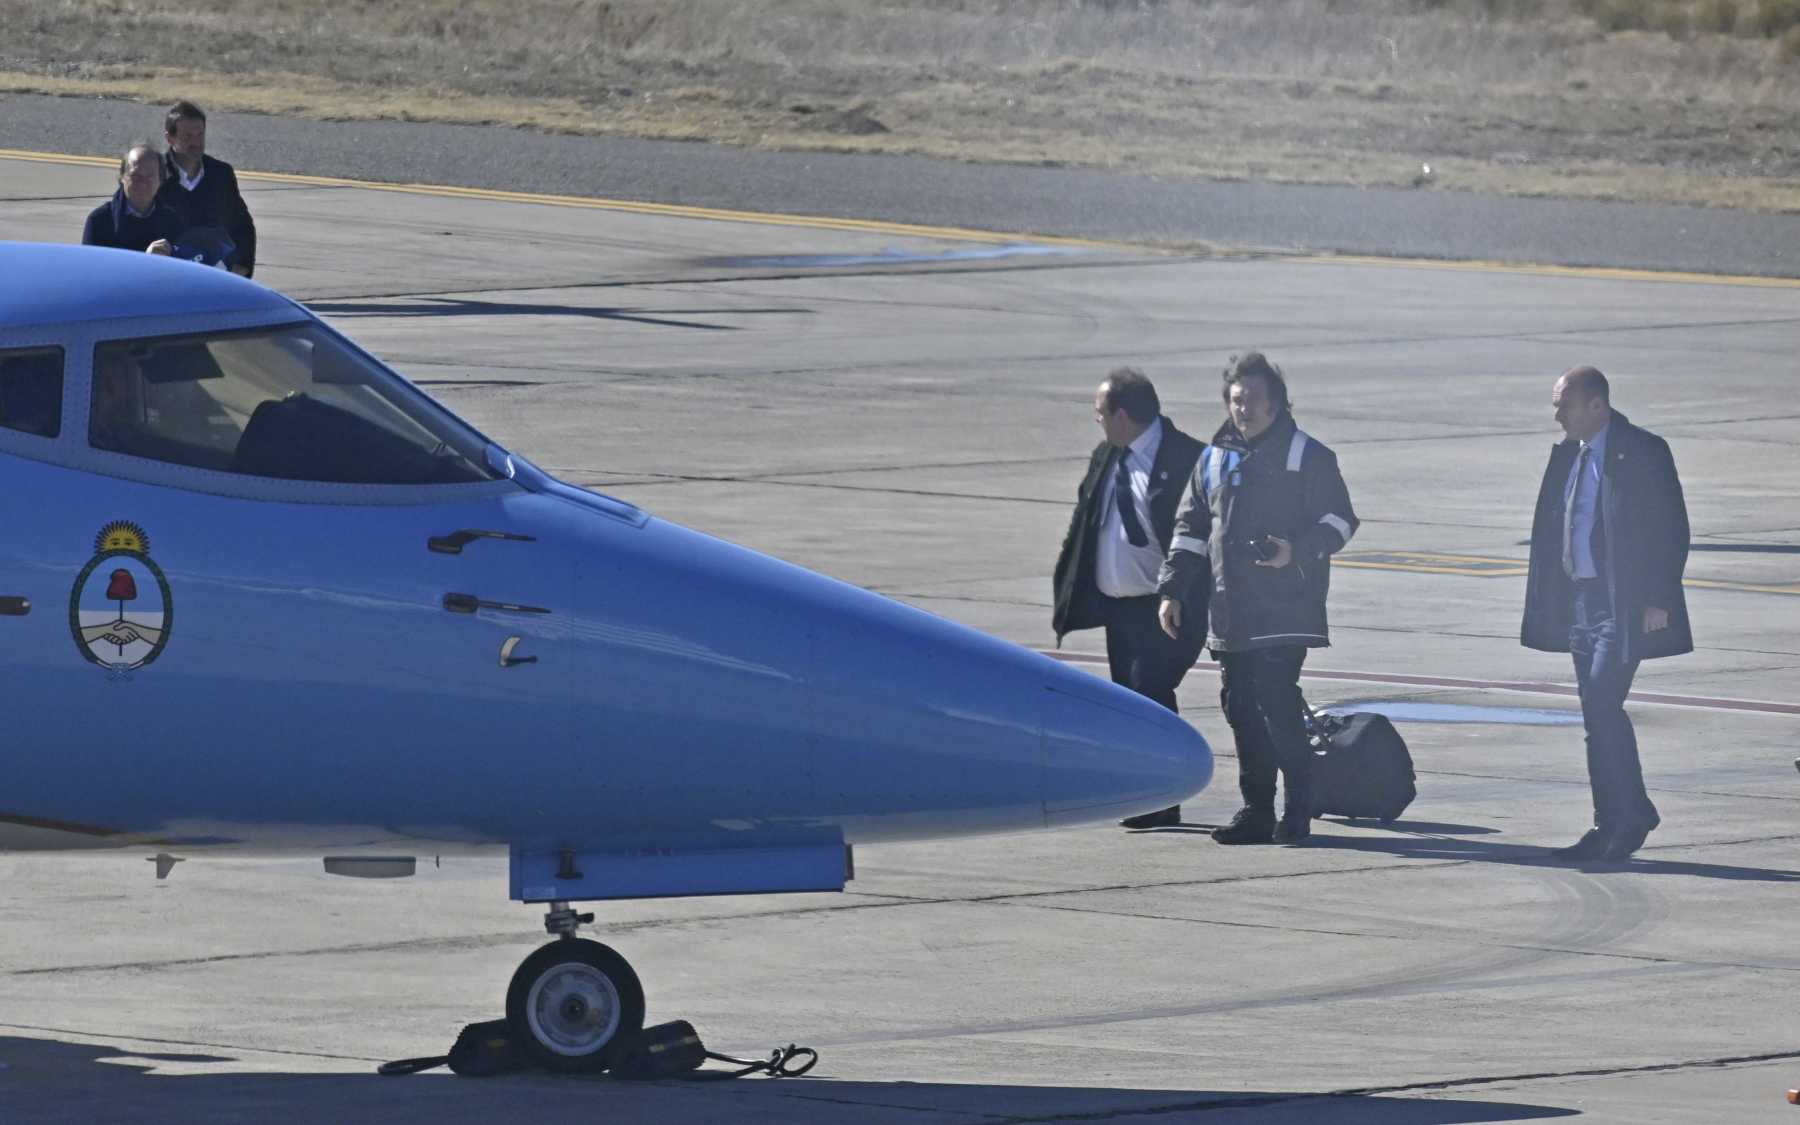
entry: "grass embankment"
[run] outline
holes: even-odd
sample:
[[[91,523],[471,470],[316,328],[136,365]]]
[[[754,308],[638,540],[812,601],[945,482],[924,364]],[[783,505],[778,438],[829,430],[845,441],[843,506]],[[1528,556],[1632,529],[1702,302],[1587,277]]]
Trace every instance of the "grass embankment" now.
[[[610,0],[317,0],[1,0],[0,91],[119,95],[159,104],[186,95],[211,108],[306,116],[505,123],[558,131],[709,140],[773,148],[921,153],[958,159],[1086,165],[1177,176],[1368,184],[1687,202],[1800,211],[1800,0]]]

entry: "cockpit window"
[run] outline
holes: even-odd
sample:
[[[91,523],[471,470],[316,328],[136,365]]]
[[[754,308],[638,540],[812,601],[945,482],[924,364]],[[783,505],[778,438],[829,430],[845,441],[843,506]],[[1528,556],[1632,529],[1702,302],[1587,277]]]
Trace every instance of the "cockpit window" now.
[[[214,334],[105,342],[96,348],[89,439],[95,448],[205,469],[292,480],[412,485],[492,480],[481,438],[391,374],[316,324]]]
[[[64,353],[60,347],[39,347],[25,349],[0,351],[0,427],[45,437],[56,437],[60,432],[63,381]]]

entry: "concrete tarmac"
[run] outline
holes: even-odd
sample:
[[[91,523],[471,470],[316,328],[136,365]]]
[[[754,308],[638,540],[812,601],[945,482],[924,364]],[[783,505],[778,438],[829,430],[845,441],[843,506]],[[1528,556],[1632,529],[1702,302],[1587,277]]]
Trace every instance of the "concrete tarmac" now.
[[[915,156],[749,150],[716,144],[548,134],[519,129],[403,122],[318,121],[218,112],[209,117],[211,144],[240,170],[582,195],[685,205],[980,228],[984,230],[1284,254],[1313,252],[1607,266],[1800,278],[1800,215],[1616,201],[1499,197],[1433,189],[1194,181],[1099,169],[960,163]],[[0,148],[113,156],[134,140],[161,130],[162,108],[109,99],[0,94]]]
[[[137,852],[0,858],[0,1122],[483,1122],[530,1113],[612,1120],[915,1123],[1161,1120],[1221,1122],[1792,1121],[1783,1091],[1800,1083],[1800,1028],[1794,1017],[1800,780],[1792,765],[1800,664],[1800,472],[1793,397],[1799,290],[1790,286],[1382,264],[1214,260],[1076,252],[961,259],[969,244],[888,234],[623,214],[529,203],[252,183],[265,283],[298,297],[497,439],[579,484],[1035,647],[1049,648],[1049,573],[1089,449],[1094,384],[1123,362],[1146,369],[1177,426],[1208,437],[1221,418],[1217,374],[1230,352],[1257,345],[1288,369],[1301,425],[1337,451],[1364,526],[1332,579],[1333,648],[1311,654],[1305,686],[1314,704],[1396,708],[1419,769],[1419,799],[1394,828],[1321,820],[1306,847],[1221,848],[1203,834],[1237,807],[1235,761],[1210,668],[1189,675],[1180,703],[1221,756],[1214,787],[1185,805],[1183,827],[1133,834],[1111,827],[862,850],[845,894],[602,903],[593,936],[617,946],[645,980],[651,1021],[690,1019],[713,1049],[754,1056],[791,1041],[818,1047],[823,1061],[803,1080],[631,1084],[541,1076],[376,1078],[377,1061],[442,1052],[464,1023],[500,1015],[507,978],[542,937],[538,911],[507,903],[503,859],[447,856],[404,882],[326,878],[317,862],[191,858],[160,884]],[[1688,595],[1699,652],[1644,666],[1637,687],[1690,701],[1632,707],[1663,826],[1628,865],[1554,866],[1542,849],[1573,841],[1590,820],[1577,711],[1570,697],[1481,684],[1572,684],[1568,660],[1517,646],[1524,536],[1553,431],[1550,383],[1577,362],[1607,370],[1621,411],[1671,440],[1695,529]],[[0,159],[0,238],[70,240],[111,179],[107,170]],[[1080,632],[1064,650],[1095,660],[1103,639]]]

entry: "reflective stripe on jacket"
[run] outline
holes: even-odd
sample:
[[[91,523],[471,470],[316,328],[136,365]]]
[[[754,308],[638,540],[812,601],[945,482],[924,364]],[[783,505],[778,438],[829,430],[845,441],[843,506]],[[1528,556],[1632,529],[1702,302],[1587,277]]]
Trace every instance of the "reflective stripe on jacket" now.
[[[1359,525],[1333,451],[1298,429],[1285,410],[1255,443],[1246,443],[1228,420],[1199,459],[1177,517],[1170,550],[1159,578],[1159,593],[1182,603],[1184,620],[1203,611],[1208,619],[1208,646],[1216,651],[1238,651],[1288,645],[1321,647],[1329,644],[1326,604],[1329,584],[1329,558],[1353,537]],[[1270,535],[1291,543],[1294,560],[1285,568],[1261,567],[1255,544]]]

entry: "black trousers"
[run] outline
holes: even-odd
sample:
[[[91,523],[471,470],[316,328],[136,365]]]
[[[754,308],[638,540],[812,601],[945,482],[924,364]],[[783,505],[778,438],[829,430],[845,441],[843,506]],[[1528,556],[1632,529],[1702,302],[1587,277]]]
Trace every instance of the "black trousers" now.
[[[1604,831],[1657,825],[1660,817],[1645,788],[1634,727],[1624,708],[1639,662],[1621,660],[1618,642],[1619,623],[1604,580],[1584,580],[1575,582],[1570,643],[1582,707],[1595,825]]]
[[[1159,597],[1155,595],[1126,598],[1100,597],[1112,680],[1174,711],[1178,711],[1175,689],[1195,663],[1204,642],[1204,627],[1189,629],[1197,635],[1191,639],[1173,640],[1162,630],[1158,618]]]
[[[1273,813],[1278,769],[1282,775],[1288,806],[1304,805],[1310,798],[1311,749],[1306,738],[1303,716],[1303,700],[1297,683],[1307,650],[1301,646],[1283,646],[1235,652],[1213,651],[1221,666],[1221,704],[1236,741],[1239,759],[1240,789],[1246,807]]]

